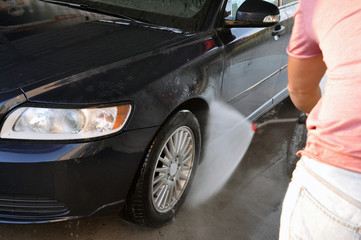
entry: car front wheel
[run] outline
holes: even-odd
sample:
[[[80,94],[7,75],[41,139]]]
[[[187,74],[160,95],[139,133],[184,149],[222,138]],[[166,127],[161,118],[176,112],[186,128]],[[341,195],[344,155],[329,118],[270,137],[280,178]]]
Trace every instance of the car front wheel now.
[[[172,220],[175,215],[184,201],[192,180],[195,173],[200,154],[201,138],[200,127],[197,119],[190,111],[180,111],[167,121],[159,131],[148,151],[148,153],[133,191],[124,209],[127,219],[138,224],[154,227],[160,226]]]

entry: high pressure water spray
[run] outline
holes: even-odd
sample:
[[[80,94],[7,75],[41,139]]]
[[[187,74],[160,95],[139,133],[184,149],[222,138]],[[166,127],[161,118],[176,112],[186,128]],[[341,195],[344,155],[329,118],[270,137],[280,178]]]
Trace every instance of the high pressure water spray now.
[[[251,128],[254,132],[258,132],[259,130],[267,125],[285,123],[291,123],[296,122],[300,124],[305,124],[307,119],[307,115],[304,113],[302,113],[299,117],[295,118],[276,119],[273,119],[265,121],[261,123],[253,123]]]
[[[306,120],[306,115],[290,119],[281,119],[271,120],[260,123],[252,123],[238,111],[234,109],[230,106],[221,102],[213,101],[210,106],[209,121],[206,131],[207,131],[205,143],[203,150],[203,157],[193,181],[192,187],[189,193],[187,202],[189,206],[196,207],[205,202],[221,190],[237,167],[246,153],[251,142],[254,134],[258,129],[270,124],[290,122],[297,122],[304,123]]]

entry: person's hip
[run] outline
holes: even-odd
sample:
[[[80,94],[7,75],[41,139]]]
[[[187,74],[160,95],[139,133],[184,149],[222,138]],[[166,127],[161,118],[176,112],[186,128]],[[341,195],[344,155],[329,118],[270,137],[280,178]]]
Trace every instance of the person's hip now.
[[[283,205],[281,225],[280,239],[361,239],[361,196],[360,191],[356,191],[356,186],[361,186],[361,174],[341,169],[310,159],[306,157],[302,157],[298,163],[293,175],[293,179],[289,186]]]

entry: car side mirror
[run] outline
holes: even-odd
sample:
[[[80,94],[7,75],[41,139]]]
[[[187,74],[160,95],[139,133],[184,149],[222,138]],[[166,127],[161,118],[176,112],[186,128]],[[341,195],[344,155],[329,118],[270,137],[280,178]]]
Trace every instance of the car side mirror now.
[[[236,13],[236,20],[225,20],[225,27],[266,27],[271,26],[277,24],[280,20],[280,13],[278,7],[271,3],[260,0],[246,0],[238,9]]]

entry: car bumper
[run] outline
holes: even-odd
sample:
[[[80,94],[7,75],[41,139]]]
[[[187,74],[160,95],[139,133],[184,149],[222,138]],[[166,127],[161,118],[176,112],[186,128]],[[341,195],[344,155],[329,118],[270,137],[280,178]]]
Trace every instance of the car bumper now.
[[[111,138],[84,143],[49,143],[39,142],[35,143],[11,141],[0,141],[0,222],[7,223],[38,223],[68,220],[92,215],[112,209],[119,209],[126,198],[140,164],[144,158],[145,150],[149,145],[157,128],[144,129],[124,132]]]

